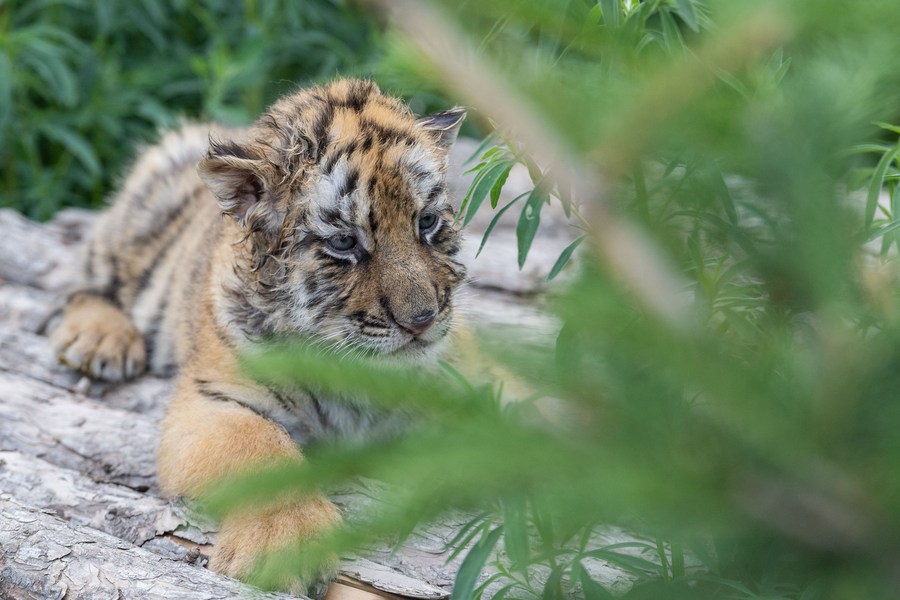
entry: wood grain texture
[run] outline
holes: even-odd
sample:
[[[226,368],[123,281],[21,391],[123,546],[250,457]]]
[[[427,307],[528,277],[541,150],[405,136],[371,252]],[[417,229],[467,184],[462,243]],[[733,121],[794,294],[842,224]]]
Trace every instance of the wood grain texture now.
[[[0,597],[12,599],[62,599],[139,598],[143,600],[206,600],[236,598],[248,598],[272,600],[289,597],[279,594],[268,594],[188,563],[170,560],[94,529],[71,524],[38,508],[30,507],[12,500],[9,494],[1,494],[0,502]]]

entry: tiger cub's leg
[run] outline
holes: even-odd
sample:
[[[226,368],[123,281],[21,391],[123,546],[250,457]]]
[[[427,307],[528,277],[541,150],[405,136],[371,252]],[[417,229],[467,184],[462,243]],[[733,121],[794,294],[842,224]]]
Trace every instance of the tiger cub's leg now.
[[[60,362],[73,369],[79,370],[94,378],[112,381],[119,381],[131,378],[144,371],[146,364],[146,352],[143,338],[138,330],[114,301],[101,294],[88,291],[82,291],[71,294],[63,310],[61,319],[50,336],[52,346]]]
[[[300,450],[284,428],[261,416],[248,407],[252,399],[237,396],[226,386],[204,381],[202,390],[189,374],[182,374],[176,392],[165,418],[158,456],[158,479],[165,495],[197,498],[222,479],[282,463],[303,460]],[[210,559],[210,568],[226,575],[245,580],[258,568],[264,568],[272,553],[318,537],[339,524],[341,519],[337,508],[318,491],[309,491],[301,495],[291,495],[241,509],[228,515],[220,525],[219,535]],[[313,570],[301,564],[282,581],[267,583],[297,593],[319,596],[328,582],[337,574],[339,560],[333,556],[324,560]]]

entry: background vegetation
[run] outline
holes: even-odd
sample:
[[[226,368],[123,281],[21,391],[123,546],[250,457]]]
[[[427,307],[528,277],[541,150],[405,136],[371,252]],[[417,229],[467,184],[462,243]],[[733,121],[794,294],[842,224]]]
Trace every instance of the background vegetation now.
[[[894,598],[900,585],[900,403],[900,305],[896,251],[899,241],[900,71],[899,5],[891,0],[771,2],[760,0],[487,0],[439,3],[395,1],[397,24],[382,35],[369,14],[331,2],[235,4],[148,1],[128,5],[82,2],[8,2],[0,4],[1,203],[44,218],[61,206],[103,197],[106,166],[122,159],[131,140],[182,113],[243,121],[286,87],[333,72],[373,72],[427,104],[441,94],[473,106],[477,122],[498,125],[474,164],[479,175],[462,211],[504,209],[517,213],[520,261],[524,261],[547,203],[562,203],[583,236],[571,282],[554,298],[554,309],[564,324],[555,348],[530,348],[525,340],[505,340],[496,356],[536,391],[535,397],[501,405],[501,387],[472,385],[446,366],[444,377],[376,369],[294,349],[251,362],[258,376],[280,381],[302,372],[308,384],[363,393],[376,403],[400,403],[421,413],[424,424],[400,439],[374,445],[318,448],[305,468],[286,468],[234,484],[209,501],[216,511],[268,497],[288,486],[326,485],[360,475],[395,483],[392,511],[283,557],[282,571],[326,548],[346,549],[378,535],[401,539],[416,523],[454,507],[474,514],[454,544],[465,556],[453,597],[470,598],[489,588],[498,598],[610,598],[586,566],[602,558],[640,578],[627,598]],[[511,163],[526,163],[536,188],[507,206],[492,207]],[[603,545],[602,524],[620,524],[638,536],[630,547]],[[490,582],[478,583],[477,574],[487,561],[500,570]],[[257,580],[268,585],[280,577],[277,563]],[[550,420],[539,397],[559,398]],[[441,51],[434,43],[448,36],[456,43]]]
[[[0,0],[0,207],[12,207],[33,218],[45,219],[64,206],[100,206],[138,144],[152,142],[159,128],[173,126],[182,118],[200,118],[235,124],[247,124],[278,96],[310,81],[333,77],[335,73],[369,74],[380,34],[371,14],[340,0],[193,1],[189,0],[143,0],[139,2],[109,2],[101,0]]]

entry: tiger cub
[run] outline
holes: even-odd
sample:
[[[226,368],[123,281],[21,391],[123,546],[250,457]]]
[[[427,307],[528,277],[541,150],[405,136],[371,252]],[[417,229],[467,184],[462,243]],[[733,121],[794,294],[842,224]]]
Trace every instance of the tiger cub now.
[[[460,108],[417,119],[401,101],[385,95],[371,81],[340,80],[282,97],[247,130],[215,130],[195,125],[165,135],[159,144],[142,153],[111,206],[99,220],[87,244],[81,283],[69,296],[51,340],[60,361],[95,378],[123,381],[149,369],[160,374],[178,369],[176,391],[164,420],[158,456],[158,478],[165,495],[196,497],[221,478],[279,460],[302,460],[300,446],[321,435],[353,435],[384,424],[362,404],[332,401],[301,389],[270,389],[241,375],[237,355],[276,335],[297,334],[342,348],[352,348],[405,362],[433,360],[452,325],[455,294],[466,274],[457,258],[461,236],[444,182],[449,152],[465,114]],[[308,495],[224,519],[210,563],[212,569],[238,578],[246,577],[266,554],[301,538],[312,538],[340,522],[339,512],[323,495]],[[313,577],[296,575],[284,585],[302,592],[315,580],[332,576],[336,564]]]

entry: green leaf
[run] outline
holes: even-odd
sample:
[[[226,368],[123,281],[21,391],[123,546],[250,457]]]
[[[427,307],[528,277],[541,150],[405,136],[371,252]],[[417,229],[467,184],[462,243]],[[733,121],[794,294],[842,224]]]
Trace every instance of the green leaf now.
[[[496,141],[496,138],[494,134],[490,134],[485,137],[476,149],[465,161],[462,165],[467,165],[471,163],[477,159],[485,150],[488,146]]]
[[[88,173],[93,176],[99,176],[101,172],[101,166],[91,145],[78,133],[63,125],[50,123],[42,123],[39,127],[44,136],[60,144],[74,156],[75,156]]]
[[[879,154],[890,151],[892,147],[887,145],[871,143],[852,145],[847,152],[848,155],[871,153],[879,153]]]
[[[12,100],[13,95],[12,91],[13,71],[11,63],[8,56],[4,53],[0,52],[0,131],[13,113]]]
[[[604,588],[593,580],[585,568],[580,563],[576,563],[573,567],[577,566],[577,578],[582,587],[585,600],[611,600],[615,597]]]
[[[492,231],[506,211],[521,198],[528,196],[531,192],[526,192],[521,194],[515,198],[497,212],[486,229],[476,255],[476,259],[485,246],[487,240]]]
[[[500,159],[486,167],[479,175],[474,182],[469,194],[464,202],[466,206],[466,213],[463,222],[464,226],[468,224],[474,216],[488,194],[499,179],[504,175],[508,174],[511,163],[508,159]]]
[[[900,220],[895,220],[877,229],[870,233],[866,240],[868,242],[873,241],[887,234],[900,228]]]
[[[719,195],[723,206],[723,209],[730,222],[734,225],[738,225],[738,218],[737,213],[731,193],[725,180],[724,176],[719,167],[714,161],[711,161],[708,171],[708,176],[712,179],[712,183]]]
[[[879,161],[874,171],[868,188],[866,209],[865,216],[865,230],[868,231],[871,229],[875,213],[877,209],[879,197],[884,184],[884,179],[888,169],[892,163],[900,153],[900,145],[885,153]]]
[[[527,522],[525,516],[525,502],[523,498],[516,497],[507,499],[503,503],[503,518],[504,546],[511,564],[511,568],[518,570],[523,570],[527,567],[529,560],[529,550]]]
[[[600,6],[603,18],[604,24],[611,28],[618,28],[619,24],[621,10],[619,4],[619,0],[600,0],[599,4]]]
[[[462,526],[453,538],[446,543],[445,547],[445,551],[453,550],[447,560],[451,560],[457,556],[479,532],[479,527],[483,525],[485,521],[491,514],[484,510]]]
[[[789,57],[780,65],[773,76],[773,82],[776,86],[779,85],[784,78],[788,71],[793,60]]]
[[[900,126],[884,122],[877,122],[874,124],[880,128],[899,134],[900,134]]]
[[[562,588],[563,565],[557,565],[551,572],[545,583],[541,596],[542,600],[564,600],[565,597]]]
[[[491,208],[496,208],[498,203],[501,191],[507,180],[514,163],[510,163],[495,182],[490,191],[491,203]]]
[[[746,87],[739,79],[729,72],[721,69],[716,69],[715,73],[716,77],[740,94],[744,98],[748,100],[751,96]]]
[[[583,242],[586,237],[583,235],[576,239],[563,250],[547,277],[547,281],[550,281],[554,279],[568,262],[576,248]]]
[[[516,231],[518,246],[518,265],[520,270],[522,268],[526,259],[540,223],[540,212],[544,203],[548,200],[549,196],[542,186],[540,185],[531,192],[518,220]]]
[[[677,25],[669,10],[661,10],[659,14],[662,26],[664,43],[669,54],[679,54],[683,49],[684,45],[682,37]]]
[[[502,525],[495,528],[479,540],[468,553],[462,563],[456,577],[452,591],[451,600],[472,600],[477,580],[488,557],[496,545],[503,531]]]
[[[676,11],[681,18],[688,26],[692,30],[696,32],[700,31],[693,3],[693,0],[675,0]]]
[[[44,87],[41,91],[48,95],[52,94],[55,101],[64,106],[71,107],[75,105],[78,99],[79,92],[75,74],[67,61],[71,59],[75,49],[67,48],[50,40],[55,38],[54,28],[46,27],[36,27],[26,32],[21,32],[21,38],[24,43],[18,59],[43,81]]]
[[[510,583],[497,590],[491,598],[491,600],[504,600],[509,594],[513,590],[517,587],[521,587],[516,583]]]
[[[641,576],[654,575],[658,576],[662,574],[660,565],[648,560],[635,556],[615,552],[608,549],[601,549],[587,552],[582,556],[596,558],[617,566],[631,573]]]

